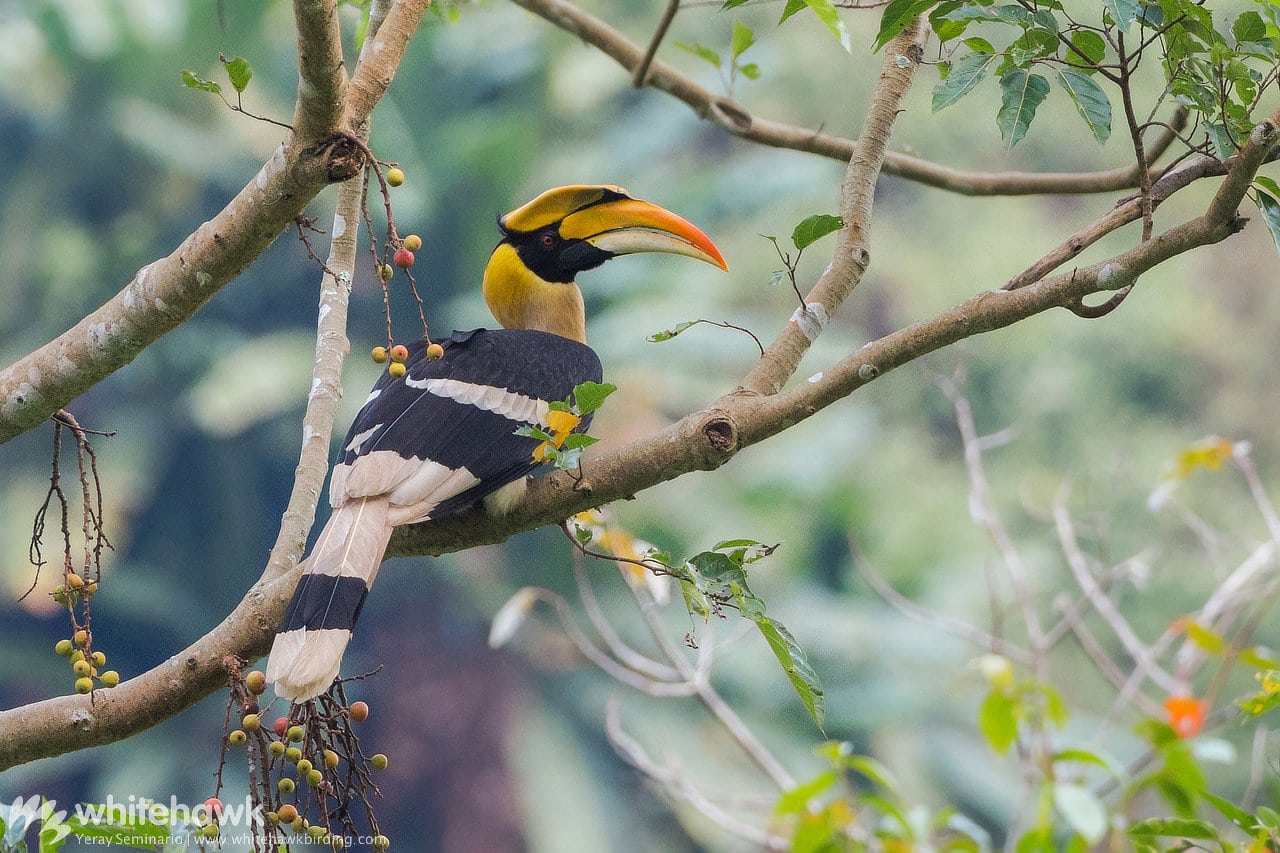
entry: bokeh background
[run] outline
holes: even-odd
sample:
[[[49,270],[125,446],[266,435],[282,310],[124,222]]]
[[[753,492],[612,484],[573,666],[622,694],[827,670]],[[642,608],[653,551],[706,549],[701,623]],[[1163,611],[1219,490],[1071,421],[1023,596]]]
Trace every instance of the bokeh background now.
[[[1145,500],[1179,450],[1208,433],[1250,440],[1266,483],[1280,483],[1274,331],[1280,323],[1280,260],[1257,220],[1236,240],[1160,266],[1113,316],[1093,322],[1055,311],[904,367],[714,473],[686,475],[612,509],[616,524],[679,555],[739,536],[783,545],[754,571],[754,587],[809,652],[827,690],[827,732],[817,732],[762,641],[730,619],[707,627],[670,612],[671,636],[711,631],[720,639],[714,681],[750,725],[800,779],[821,768],[812,748],[825,738],[845,739],[894,768],[911,798],[932,808],[951,803],[998,835],[1017,802],[1016,766],[986,749],[975,723],[984,683],[969,662],[983,651],[887,607],[855,572],[864,559],[908,596],[954,617],[990,626],[986,580],[999,560],[968,515],[968,485],[951,407],[932,379],[963,364],[979,430],[1013,432],[987,459],[997,502],[1030,565],[1043,612],[1070,581],[1044,512],[1065,478],[1090,551],[1114,563],[1140,553],[1150,571],[1116,593],[1147,638],[1190,609],[1265,530],[1243,487],[1228,475],[1194,477],[1179,495],[1221,531],[1220,553],[1206,554],[1173,512],[1150,513]],[[584,276],[592,339],[619,391],[592,430],[608,440],[644,433],[716,398],[750,367],[755,345],[740,333],[700,326],[661,346],[644,337],[686,319],[728,320],[769,338],[793,312],[794,294],[768,282],[779,264],[763,234],[786,236],[806,214],[835,211],[841,163],[737,141],[658,92],[638,91],[608,58],[514,6],[491,0],[430,13],[376,119],[372,147],[409,174],[394,198],[401,230],[425,236],[417,267],[436,331],[490,324],[477,288],[499,213],[558,183],[616,182],[701,224],[729,258],[729,275],[664,255],[626,259]],[[625,690],[580,658],[543,612],[500,652],[485,647],[489,620],[516,588],[538,584],[575,597],[569,544],[553,529],[438,559],[397,559],[384,568],[346,662],[349,673],[387,666],[356,691],[374,707],[365,743],[392,756],[379,815],[402,849],[462,851],[729,851],[749,848],[662,794],[613,754],[602,732],[605,702],[619,695],[625,726],[659,758],[673,758],[708,789],[750,802],[771,788],[692,700],[653,700]],[[255,73],[244,102],[252,112],[287,119],[297,78],[289,4],[147,0],[62,3],[0,3],[0,363],[8,363],[60,333],[218,210],[280,142],[280,128],[233,113],[212,96],[181,87],[180,69],[219,79],[218,53],[249,58]],[[84,425],[117,433],[96,441],[113,549],[94,611],[95,643],[126,678],[159,663],[215,625],[259,574],[288,494],[307,389],[319,271],[291,232],[197,315],[70,407]],[[968,198],[885,176],[878,191],[870,273],[802,366],[799,381],[862,343],[1007,280],[1115,198]],[[854,137],[881,58],[868,54],[879,13],[845,13],[856,50],[849,56],[811,14],[776,29],[777,3],[723,12],[712,3],[683,10],[669,38],[726,48],[735,18],[756,28],[759,81],[736,80],[734,95],[760,115]],[[0,445],[0,699],[6,708],[72,689],[72,679],[52,645],[67,632],[47,593],[55,581],[47,569],[28,598],[30,524],[47,488],[51,427]],[[125,743],[15,768],[0,775],[0,800],[40,793],[63,803],[142,797],[200,803],[211,791],[224,703],[216,697]],[[933,69],[923,68],[907,103],[893,147],[970,170],[1106,168],[1127,163],[1123,134],[1098,147],[1065,97],[1053,95],[1022,145],[1006,152],[996,130],[993,82],[956,108],[930,116]],[[366,261],[354,295],[344,428],[378,369],[359,354],[382,338],[381,297]],[[1058,683],[1071,686],[1072,736],[1088,737],[1113,696],[1069,644],[1053,660]],[[585,570],[623,636],[648,646],[617,570],[600,563]],[[592,0],[588,7],[643,43],[666,3]],[[668,45],[660,55],[717,91],[725,82],[699,58]],[[1213,783],[1228,797],[1247,783],[1245,759],[1216,768]],[[1190,190],[1159,212],[1160,224],[1194,213],[1209,190]],[[821,272],[830,241],[804,252],[802,284]],[[397,304],[398,334],[411,337],[417,316],[407,301]],[[1127,721],[1109,742],[1118,755],[1137,749]],[[1132,228],[1102,243],[1085,261],[1134,239]],[[311,209],[327,230],[332,192]],[[349,35],[360,13],[343,9]]]

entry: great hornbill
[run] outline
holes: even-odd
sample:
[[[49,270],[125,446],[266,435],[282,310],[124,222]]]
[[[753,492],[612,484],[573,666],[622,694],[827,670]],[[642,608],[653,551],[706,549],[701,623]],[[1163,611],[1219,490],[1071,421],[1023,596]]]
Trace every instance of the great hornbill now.
[[[334,510],[316,541],[272,647],[266,673],[278,696],[300,702],[322,693],[336,677],[343,654],[395,526],[439,518],[465,509],[483,498],[490,512],[503,512],[524,489],[525,479],[540,464],[533,453],[543,442],[515,432],[522,425],[545,426],[549,402],[565,400],[579,383],[601,380],[601,362],[586,344],[584,302],[574,277],[618,255],[642,252],[680,253],[727,269],[721,254],[705,234],[681,217],[610,186],[578,185],[552,189],[497,220],[501,236],[483,275],[483,293],[491,313],[505,329],[456,332],[443,342],[443,358],[427,359],[425,341],[411,346],[403,378],[381,375],[349,430],[331,477],[330,501]]]

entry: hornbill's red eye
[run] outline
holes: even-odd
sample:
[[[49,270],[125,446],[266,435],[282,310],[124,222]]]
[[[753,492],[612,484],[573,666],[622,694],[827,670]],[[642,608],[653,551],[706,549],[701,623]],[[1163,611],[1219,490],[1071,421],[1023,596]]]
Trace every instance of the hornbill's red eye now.
[[[548,234],[544,234],[541,239],[542,245],[546,248],[552,248],[555,244],[555,239],[552,235]]]

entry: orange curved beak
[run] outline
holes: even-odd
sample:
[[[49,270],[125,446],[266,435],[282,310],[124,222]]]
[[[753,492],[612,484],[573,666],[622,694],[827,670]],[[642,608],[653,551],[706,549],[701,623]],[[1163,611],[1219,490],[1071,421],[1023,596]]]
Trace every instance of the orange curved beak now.
[[[703,231],[677,214],[643,200],[621,197],[588,206],[567,215],[561,220],[560,235],[567,239],[581,239],[604,251],[617,255],[645,252],[663,252],[696,258],[727,271],[727,264],[719,250]]]

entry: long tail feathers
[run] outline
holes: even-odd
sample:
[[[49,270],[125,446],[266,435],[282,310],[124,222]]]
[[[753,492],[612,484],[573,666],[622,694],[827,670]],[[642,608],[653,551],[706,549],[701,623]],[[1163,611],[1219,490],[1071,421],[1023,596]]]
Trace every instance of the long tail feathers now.
[[[375,578],[393,528],[387,525],[388,503],[386,498],[358,498],[336,508],[317,540],[272,646],[266,671],[267,680],[275,683],[275,695],[294,701],[304,701],[322,693],[337,676],[341,660],[368,591]]]

